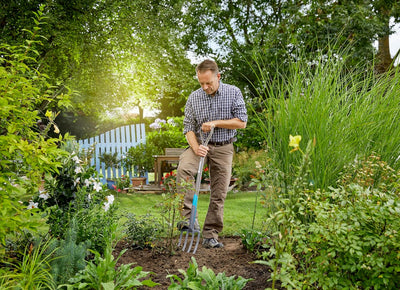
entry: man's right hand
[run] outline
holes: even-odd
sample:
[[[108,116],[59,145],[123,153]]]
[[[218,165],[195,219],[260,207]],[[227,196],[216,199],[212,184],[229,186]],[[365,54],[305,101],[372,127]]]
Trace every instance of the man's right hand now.
[[[199,145],[195,151],[194,149],[195,154],[201,157],[205,157],[207,154],[209,150],[209,146]]]

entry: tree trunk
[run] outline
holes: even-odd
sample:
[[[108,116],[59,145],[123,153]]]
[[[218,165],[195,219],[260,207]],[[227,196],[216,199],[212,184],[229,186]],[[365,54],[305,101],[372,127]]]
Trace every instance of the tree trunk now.
[[[388,35],[381,37],[378,41],[378,45],[377,62],[375,66],[375,70],[379,73],[382,73],[387,72],[390,67],[392,63],[392,59],[390,53],[389,36]]]
[[[388,71],[393,61],[391,57],[390,52],[389,35],[384,35],[378,39],[378,51],[376,60],[375,71],[378,73],[384,73]],[[385,25],[389,32],[389,23],[390,19],[389,14],[390,16],[390,10],[383,8],[381,10],[383,15],[385,16],[386,21]]]

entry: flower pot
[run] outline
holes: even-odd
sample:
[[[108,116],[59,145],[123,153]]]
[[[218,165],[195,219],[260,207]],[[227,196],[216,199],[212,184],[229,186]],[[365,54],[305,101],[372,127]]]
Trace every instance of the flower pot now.
[[[136,187],[138,186],[142,186],[146,184],[146,177],[133,177],[132,179],[131,177],[132,185],[132,186]]]

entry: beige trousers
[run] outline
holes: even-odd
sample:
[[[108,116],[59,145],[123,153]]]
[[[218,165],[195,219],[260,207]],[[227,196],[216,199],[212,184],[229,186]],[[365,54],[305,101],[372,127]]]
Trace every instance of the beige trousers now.
[[[234,150],[233,143],[221,146],[208,145],[210,149],[206,157],[205,162],[208,165],[210,174],[210,191],[211,189],[209,205],[203,228],[203,238],[218,238],[218,234],[223,230],[223,222],[224,204],[230,182],[232,170],[232,162]],[[200,157],[195,154],[192,149],[189,148],[181,154],[177,171],[177,184],[179,185],[182,179],[191,182],[193,186],[193,190],[186,190],[179,187],[181,190],[185,190],[184,206],[182,211],[182,215],[189,220],[193,200],[195,185],[195,177],[198,170]]]

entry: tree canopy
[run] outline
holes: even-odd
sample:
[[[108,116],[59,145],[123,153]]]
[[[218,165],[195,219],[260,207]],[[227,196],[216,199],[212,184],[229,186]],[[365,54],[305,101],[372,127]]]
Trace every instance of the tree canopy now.
[[[393,61],[389,52],[388,36],[393,32],[388,19],[399,21],[399,3],[394,0],[341,1],[293,0],[284,1],[240,0],[207,1],[191,0],[164,0],[160,1],[128,0],[43,0],[21,1],[12,0],[0,3],[0,22],[1,42],[13,44],[24,39],[25,33],[23,29],[33,27],[33,13],[42,4],[46,4],[47,25],[43,27],[42,33],[47,39],[38,51],[40,58],[37,66],[47,73],[52,81],[72,90],[73,109],[63,112],[58,119],[61,128],[81,137],[95,132],[104,126],[107,114],[116,108],[131,109],[135,107],[159,109],[162,117],[181,115],[187,96],[197,86],[193,66],[187,55],[189,50],[200,56],[208,56],[217,60],[223,72],[223,79],[244,89],[247,99],[252,98],[252,84],[258,83],[253,71],[257,65],[253,55],[259,56],[272,76],[285,69],[285,60],[297,56],[300,50],[312,56],[317,51],[335,52],[347,47],[349,51],[349,65],[375,62],[376,72],[388,71]],[[378,51],[374,50],[373,43],[379,41]]]

